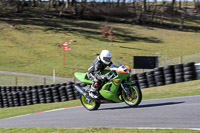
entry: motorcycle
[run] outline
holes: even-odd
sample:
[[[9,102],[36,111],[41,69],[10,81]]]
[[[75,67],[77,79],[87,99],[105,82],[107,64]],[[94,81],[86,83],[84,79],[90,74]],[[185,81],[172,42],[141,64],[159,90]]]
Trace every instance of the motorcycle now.
[[[119,103],[124,102],[128,105],[131,106],[135,106],[139,105],[142,99],[142,93],[140,89],[135,82],[133,82],[129,81],[131,70],[129,66],[125,66],[118,62],[118,64],[113,64],[110,66],[110,70],[104,70],[100,73],[106,78],[101,82],[104,83],[99,88],[97,94],[98,92],[98,98],[94,99],[89,96],[89,92],[90,88],[93,83],[93,81],[89,80],[86,73],[83,73],[77,72],[74,74],[76,78],[86,85],[85,87],[81,87],[80,85],[76,84],[75,86],[76,90],[80,93],[80,100],[82,104],[86,109],[90,111],[98,109],[102,103]]]

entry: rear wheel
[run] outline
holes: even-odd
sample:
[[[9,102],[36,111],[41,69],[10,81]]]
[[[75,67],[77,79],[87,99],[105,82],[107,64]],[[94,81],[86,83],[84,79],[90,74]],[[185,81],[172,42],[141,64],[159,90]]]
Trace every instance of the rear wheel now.
[[[142,99],[142,93],[140,89],[136,86],[130,86],[130,90],[131,94],[127,94],[123,91],[125,90],[122,90],[122,97],[125,103],[130,106],[135,106],[139,105]]]
[[[84,95],[80,95],[80,100],[82,104],[86,109],[90,111],[95,110],[97,110],[100,106],[100,102],[98,102],[94,100],[89,99],[84,97]]]

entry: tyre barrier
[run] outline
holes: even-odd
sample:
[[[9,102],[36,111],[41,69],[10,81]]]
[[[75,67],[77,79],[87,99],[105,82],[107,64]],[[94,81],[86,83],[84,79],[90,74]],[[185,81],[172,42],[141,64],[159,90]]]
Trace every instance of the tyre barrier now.
[[[195,62],[192,62],[188,63],[174,65],[170,65],[165,67],[161,67],[155,68],[151,71],[138,74],[135,74],[131,75],[130,80],[131,81],[138,82],[138,84],[141,89],[146,88],[152,87],[165,85],[177,83],[182,82],[189,81],[197,79],[200,79],[200,63],[198,64],[193,63]]]
[[[195,63],[193,62],[189,63],[187,63],[183,64],[184,79],[185,81],[189,81],[197,79],[196,78],[196,74]]]
[[[14,107],[30,105],[37,104],[51,103],[56,102],[60,102],[72,100],[79,99],[80,95],[75,89],[74,87],[74,83],[73,82],[69,82],[69,83],[58,84],[46,85],[26,86],[0,86],[0,108]]]
[[[165,85],[165,79],[163,71],[163,67],[157,67],[159,68],[154,68],[154,73],[156,84],[156,86],[160,86]]]
[[[137,74],[132,74],[130,77],[130,81],[136,82],[137,84],[138,80]]]
[[[176,64],[178,65],[174,65],[175,81],[175,83],[184,82],[184,75],[183,64]]]
[[[137,75],[138,79],[138,83],[141,89],[146,88],[148,88],[147,78],[146,73],[140,73],[138,74]]]
[[[156,82],[155,78],[154,71],[150,71],[146,73],[147,75],[147,82],[150,88],[151,87],[155,87],[156,86]]]
[[[72,100],[79,99],[80,95],[76,90],[74,87],[74,83],[72,82],[67,82],[69,83],[57,84],[46,85],[24,86],[0,86],[0,108],[14,107],[30,105],[37,104],[43,104],[47,103],[60,102]],[[198,79],[200,79],[200,64],[194,64],[194,62],[190,62],[192,63],[188,63],[168,66],[164,67],[160,67],[156,68],[151,71],[137,74],[134,74],[130,76],[130,81],[133,81],[137,83],[141,89],[146,88],[165,85]],[[85,87],[86,85],[82,83],[79,83],[80,86]]]

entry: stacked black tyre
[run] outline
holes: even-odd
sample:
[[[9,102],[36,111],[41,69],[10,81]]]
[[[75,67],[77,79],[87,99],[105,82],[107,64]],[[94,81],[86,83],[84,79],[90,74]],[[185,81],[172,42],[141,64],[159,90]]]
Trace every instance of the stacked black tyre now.
[[[130,77],[130,81],[132,81],[136,83],[138,83],[138,79],[137,74],[132,74]]]
[[[62,85],[64,86],[59,87],[59,90],[58,88],[60,96],[62,102],[63,101],[67,101],[68,99],[66,88],[66,85]]]
[[[155,87],[156,86],[156,82],[154,74],[154,71],[150,71],[146,73],[147,75],[147,82],[149,87]]]
[[[138,80],[138,84],[140,88],[140,89],[147,88],[148,88],[147,78],[146,73],[146,72],[142,73],[137,74]]]
[[[185,81],[189,81],[197,79],[196,78],[196,74],[195,63],[193,62],[189,63],[187,63],[183,64],[184,78]]]
[[[174,66],[172,65],[168,65],[170,66],[163,67],[163,71],[165,80],[165,85],[171,84],[175,83],[175,79],[174,70]]]
[[[19,101],[20,97],[19,99],[19,94],[16,90],[15,92],[12,92],[13,100],[15,108],[16,107],[20,106],[20,99]]]
[[[14,107],[14,103],[12,93],[10,92],[8,92],[7,95],[9,106],[10,107]]]
[[[160,86],[165,85],[165,79],[163,71],[163,67],[159,67],[154,69],[154,73],[156,84],[156,86]]]
[[[57,89],[61,86],[57,85],[53,87],[52,87],[53,101],[56,102],[60,102],[61,100],[59,92],[59,89]]]
[[[21,106],[25,106],[26,104],[26,98],[25,93],[26,92],[23,91],[19,92],[20,107]]]
[[[39,99],[38,90],[37,89],[33,89],[32,92],[32,98],[33,104],[38,104],[39,103]]]
[[[3,103],[2,100],[1,89],[0,91],[0,108],[3,108],[3,104],[2,106]]]
[[[2,103],[3,107],[9,107],[9,103],[7,95],[7,91],[6,87],[3,87],[1,90],[2,97],[1,95],[2,99]]]
[[[33,104],[32,99],[32,95],[31,90],[27,90],[25,93],[26,99],[26,104],[28,105],[32,105]]]
[[[45,97],[45,92],[43,88],[40,88],[38,91],[39,103],[44,104],[42,103],[46,103],[46,97],[45,99],[46,95]]]
[[[45,90],[45,95],[46,103],[52,103],[53,101],[53,99],[52,88],[47,88],[43,89]]]
[[[69,100],[75,100],[76,99],[74,89],[74,84],[71,82],[69,82],[66,86],[66,90],[68,97]]]
[[[184,77],[183,64],[176,64],[178,65],[174,65],[174,69],[175,79],[175,83],[184,82]]]

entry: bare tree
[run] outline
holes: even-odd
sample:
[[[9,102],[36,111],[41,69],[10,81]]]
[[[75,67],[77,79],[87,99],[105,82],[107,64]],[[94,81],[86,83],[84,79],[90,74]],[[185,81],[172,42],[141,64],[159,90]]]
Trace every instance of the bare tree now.
[[[144,12],[146,12],[147,8],[146,3],[147,5],[147,1],[145,0],[144,0],[143,4],[144,3],[143,7],[144,5]]]
[[[81,4],[80,15],[82,17],[84,13],[86,7],[87,1],[88,0],[82,0]]]
[[[70,1],[68,0],[66,0],[65,7],[66,8],[70,7],[69,6]]]
[[[32,2],[32,6],[35,7],[37,6],[36,1],[37,0],[33,0]]]
[[[50,8],[53,7],[55,0],[50,0],[49,2],[49,6]]]
[[[175,4],[176,0],[172,0],[172,3],[171,3],[173,7]]]
[[[76,2],[76,0],[72,0],[71,2],[71,6],[74,6]]]
[[[62,0],[61,7],[59,14],[59,16],[60,18],[63,14],[64,10],[66,7],[64,0]],[[67,4],[67,0],[66,3]],[[67,6],[68,6],[69,5],[67,5]]]
[[[117,0],[117,6],[119,7],[120,0]]]
[[[126,4],[126,0],[123,0],[123,4],[125,5]]]
[[[182,5],[182,0],[179,0],[179,9],[181,9]]]
[[[40,6],[41,2],[41,0],[37,0],[37,6]]]

